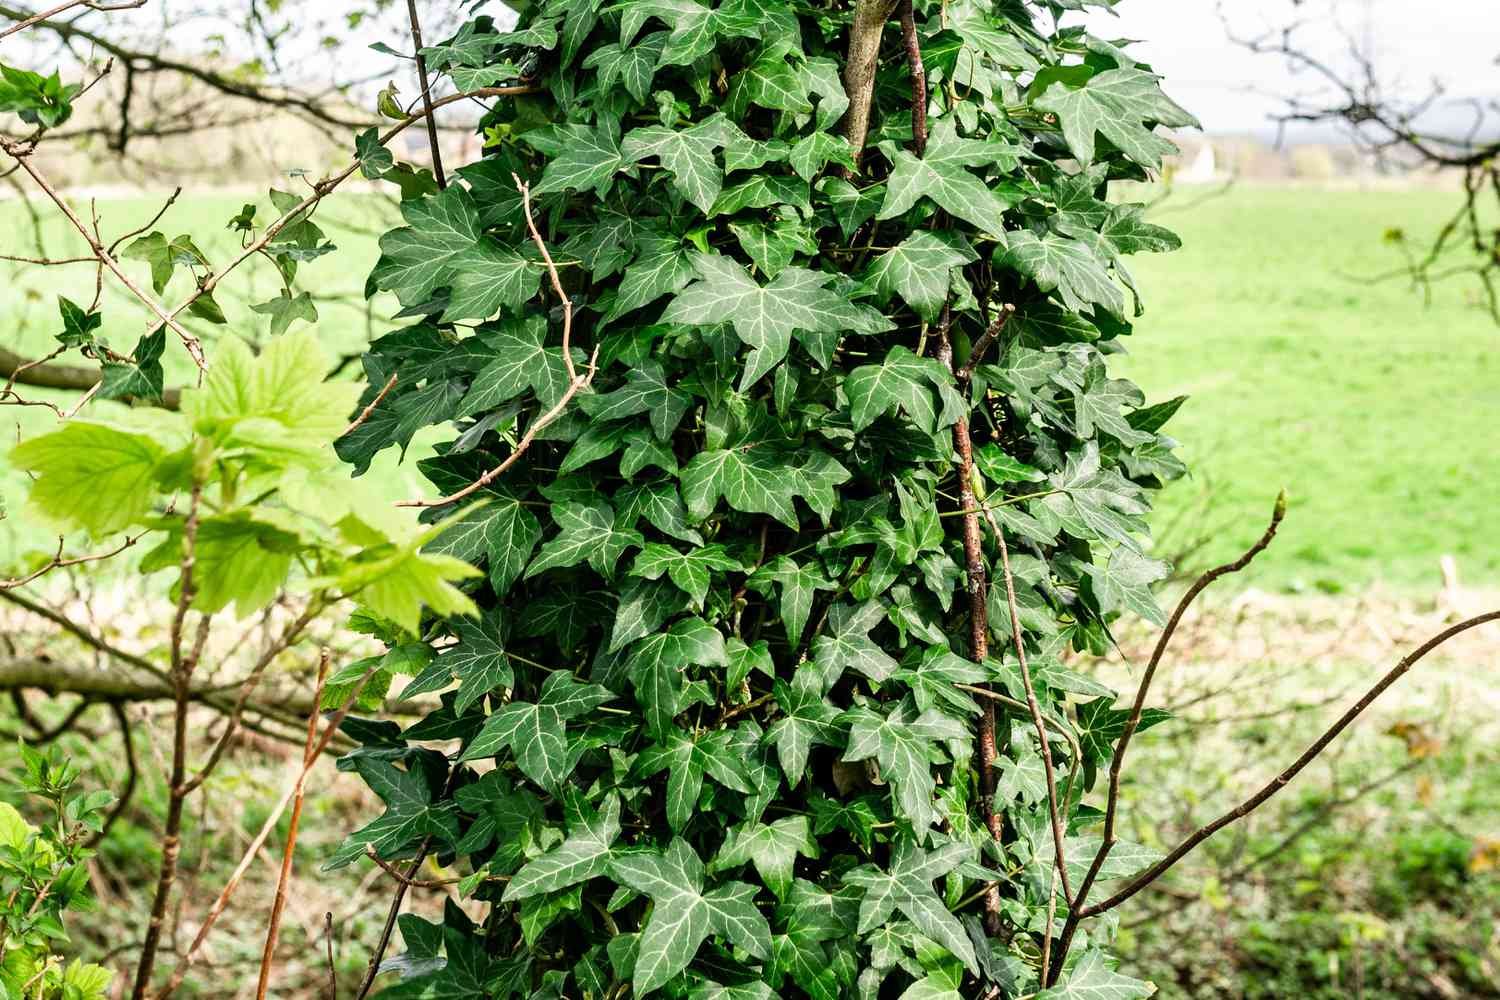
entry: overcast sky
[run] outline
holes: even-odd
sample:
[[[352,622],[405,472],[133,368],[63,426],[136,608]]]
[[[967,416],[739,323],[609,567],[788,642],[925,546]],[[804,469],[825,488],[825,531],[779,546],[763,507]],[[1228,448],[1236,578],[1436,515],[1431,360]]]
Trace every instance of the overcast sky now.
[[[1374,51],[1385,80],[1411,93],[1423,92],[1434,77],[1441,78],[1452,95],[1500,100],[1500,0],[1345,0],[1310,0],[1296,8],[1287,0],[1232,0],[1224,5],[1235,33],[1247,36],[1262,33],[1268,26],[1290,24],[1299,17],[1308,22],[1304,36],[1319,55],[1345,67],[1343,35],[1350,35]],[[1209,132],[1260,130],[1278,104],[1272,95],[1298,91],[1311,83],[1307,77],[1290,76],[1279,57],[1253,55],[1228,39],[1215,0],[1121,0],[1114,16],[1096,12],[1088,16],[1096,35],[1143,40],[1134,52],[1167,78],[1166,91],[1200,117]]]

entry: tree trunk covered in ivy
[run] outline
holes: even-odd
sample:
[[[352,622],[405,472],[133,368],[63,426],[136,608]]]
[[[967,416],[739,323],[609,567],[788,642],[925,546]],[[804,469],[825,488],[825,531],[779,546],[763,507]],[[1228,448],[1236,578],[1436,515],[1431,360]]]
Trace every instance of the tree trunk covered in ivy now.
[[[428,70],[459,90],[516,83],[535,92],[496,101],[483,119],[484,156],[453,171],[446,190],[362,143],[366,176],[400,178],[406,225],[385,235],[370,287],[397,295],[412,324],[375,342],[364,360],[374,409],[338,448],[358,468],[432,424],[449,433],[423,471],[443,498],[428,516],[454,519],[430,546],[486,568],[471,594],[483,616],[414,635],[368,615],[363,622],[392,645],[387,672],[413,673],[405,694],[442,692],[443,708],[407,729],[375,722],[348,727],[366,745],[343,760],[385,799],[387,812],[351,837],[330,864],[434,857],[464,877],[442,927],[406,914],[397,922],[400,977],[374,980],[391,996],[791,998],[1142,997],[1151,987],[1114,971],[1100,923],[1061,936],[1080,881],[1105,886],[1154,862],[1147,848],[1119,843],[1092,879],[1100,810],[1083,805],[1130,714],[1103,685],[1064,666],[1069,650],[1104,650],[1119,612],[1161,620],[1149,588],[1166,570],[1144,554],[1149,493],[1184,471],[1161,429],[1181,400],[1153,406],[1105,367],[1140,310],[1123,256],[1176,248],[1177,238],[1106,194],[1110,181],[1145,179],[1174,148],[1154,130],[1194,121],[1117,45],[1055,22],[1066,3],[788,3],[775,0],[547,0],[503,32],[485,15],[423,52]]]

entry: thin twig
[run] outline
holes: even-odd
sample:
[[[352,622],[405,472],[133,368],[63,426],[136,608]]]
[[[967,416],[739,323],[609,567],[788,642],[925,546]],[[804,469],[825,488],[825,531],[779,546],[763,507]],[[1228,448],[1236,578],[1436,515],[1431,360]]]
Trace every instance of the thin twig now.
[[[280,925],[291,875],[303,804],[306,778],[312,764],[316,760],[315,747],[318,731],[318,716],[316,708],[309,715],[302,767],[294,786],[292,808],[261,962],[255,1000],[266,1000]],[[326,646],[321,650],[314,696],[314,706],[321,704],[331,658],[330,650]]]
[[[554,291],[561,302],[563,311],[562,356],[569,382],[568,387],[557,403],[533,422],[507,458],[462,489],[434,500],[411,500],[399,502],[396,506],[425,508],[444,506],[465,498],[486,487],[511,467],[527,450],[540,432],[561,416],[575,395],[591,383],[597,371],[598,345],[592,351],[586,373],[578,373],[573,362],[571,341],[573,317],[573,304],[562,284],[558,269],[536,224],[531,206],[530,186],[513,173],[513,180],[522,197],[524,212],[532,239],[543,259]]]
[[[346,436],[352,433],[367,420],[397,383],[399,373],[393,373],[374,398],[343,431],[340,436]]]
[[[113,3],[105,3],[100,0],[65,0],[67,1],[51,9],[34,14],[15,24],[0,31],[0,39],[4,38],[76,7],[84,7],[98,11],[115,11],[139,8],[145,4],[147,0],[119,0]]]
[[[422,53],[423,45],[420,23],[415,0],[407,0],[411,36],[414,48],[414,58],[419,80],[423,109],[429,140],[435,182],[439,190],[445,189],[447,184],[441,158],[439,138],[433,108],[427,63]]]
[[[1451,639],[1474,628],[1500,620],[1500,609],[1470,618],[1453,625],[1423,643],[1388,672],[1295,760],[1251,797],[1187,837],[1162,859],[1112,896],[1098,904],[1084,908],[1080,917],[1087,918],[1114,908],[1151,884],[1201,843],[1223,828],[1252,812],[1286,786],[1334,740],[1366,711],[1374,701],[1428,654]]]
[[[1087,896],[1115,845],[1119,796],[1126,753],[1144,713],[1145,703],[1158,668],[1186,612],[1199,595],[1218,579],[1241,571],[1272,543],[1286,512],[1286,496],[1284,490],[1277,498],[1270,522],[1260,538],[1236,560],[1216,567],[1202,574],[1184,594],[1177,604],[1156,644],[1139,684],[1132,708],[1112,757],[1103,830],[1101,843],[1075,896],[1070,899],[1070,912],[1060,939],[1061,958],[1065,958],[1078,924],[1087,908]]]

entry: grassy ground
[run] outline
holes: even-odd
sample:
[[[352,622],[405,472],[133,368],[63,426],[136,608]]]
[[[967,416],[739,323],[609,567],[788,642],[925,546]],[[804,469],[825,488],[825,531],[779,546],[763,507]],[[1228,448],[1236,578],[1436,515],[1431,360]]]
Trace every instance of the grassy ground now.
[[[1500,480],[1500,331],[1474,300],[1474,288],[1461,280],[1438,287],[1430,308],[1400,279],[1377,283],[1367,279],[1400,263],[1398,254],[1381,240],[1386,228],[1400,226],[1416,240],[1432,232],[1457,202],[1442,192],[1375,192],[1240,188],[1177,213],[1167,201],[1156,219],[1182,232],[1184,250],[1131,263],[1149,305],[1122,369],[1156,400],[1185,393],[1192,398],[1170,426],[1195,477],[1164,499],[1165,512],[1212,534],[1204,559],[1237,553],[1260,533],[1279,486],[1289,489],[1292,510],[1277,548],[1245,578],[1262,588],[1358,592],[1377,580],[1401,589],[1434,587],[1441,554],[1453,554],[1467,584],[1492,587],[1500,580],[1500,546],[1494,545],[1493,497]],[[1208,492],[1207,515],[1193,513]]]

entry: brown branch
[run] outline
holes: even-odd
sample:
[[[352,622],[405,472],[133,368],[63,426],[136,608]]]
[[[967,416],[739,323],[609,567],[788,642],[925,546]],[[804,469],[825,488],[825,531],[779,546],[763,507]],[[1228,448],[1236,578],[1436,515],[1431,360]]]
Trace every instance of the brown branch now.
[[[200,370],[206,370],[207,364],[199,340],[177,322],[174,313],[168,313],[158,300],[134,282],[100,240],[97,234],[81,220],[59,193],[31,163],[31,150],[23,148],[22,144],[0,139],[0,148],[10,155],[43,191],[87,242],[102,265],[108,268],[121,283],[176,333]]]
[[[386,873],[402,885],[409,888],[436,889],[444,888],[463,882],[462,878],[452,878],[437,880],[428,880],[412,878],[409,874],[403,873],[393,864],[383,859],[374,851],[373,847],[366,845],[365,856]]]
[[[554,291],[562,303],[563,321],[561,350],[569,385],[557,403],[533,422],[507,458],[462,489],[434,500],[411,500],[399,502],[396,506],[425,508],[443,506],[465,498],[489,485],[511,467],[527,450],[540,432],[561,416],[574,396],[591,383],[597,371],[598,344],[589,358],[587,374],[580,374],[573,363],[571,342],[573,313],[572,301],[564,289],[557,267],[536,225],[532,211],[529,185],[513,174],[513,180],[520,192],[530,234],[543,259]]]
[[[245,246],[239,254],[221,269],[206,276],[195,291],[170,311],[169,318],[174,318],[189,308],[197,299],[212,292],[225,276],[262,251],[287,225],[300,218],[358,170],[360,163],[356,160],[339,172],[314,184],[312,193],[269,225],[258,238]],[[531,85],[518,85],[480,88],[436,99],[431,102],[431,111],[454,103],[486,97],[512,96],[539,92],[539,88]],[[386,145],[412,125],[423,120],[428,112],[411,115],[394,125],[379,137],[380,144]],[[162,326],[159,322],[147,332],[153,333]]]
[[[314,712],[309,714],[301,770],[294,784],[292,807],[264,948],[258,978],[256,1000],[266,1000],[280,926],[290,880],[304,799],[306,776],[316,758],[314,751],[318,733],[318,714]],[[330,663],[330,650],[325,647],[321,650],[314,696],[315,703],[321,703]]]
[[[300,772],[268,815],[261,828],[246,849],[239,863],[210,909],[193,941],[162,991],[157,994],[155,1000],[165,1000],[180,986],[197,957],[214,925],[224,911],[235,890],[277,824],[308,773],[328,747],[330,742],[357,701],[365,685],[378,669],[378,663],[362,675],[344,702],[329,720],[311,753],[305,752]],[[317,718],[319,703],[315,700],[310,713],[313,721]]]
[[[1086,918],[1108,911],[1126,901],[1155,881],[1201,843],[1223,828],[1251,813],[1285,787],[1371,706],[1376,699],[1428,654],[1451,639],[1474,628],[1500,620],[1500,611],[1493,611],[1458,622],[1429,639],[1402,660],[1388,672],[1295,760],[1251,797],[1187,837],[1162,859],[1112,896],[1096,905],[1083,908],[1081,917]]]
[[[897,7],[909,67],[913,137],[916,154],[919,158],[924,156],[928,138],[927,115],[927,84],[914,17],[913,0],[899,0]]]
[[[54,8],[34,14],[7,28],[0,30],[0,40],[76,7],[83,7],[97,11],[115,11],[138,8],[145,4],[147,0],[119,0],[113,3],[105,3],[100,0],[68,0]]]
[[[999,313],[971,349],[970,356],[961,373],[961,377],[967,381],[990,347],[998,338],[1016,311],[1014,304],[1006,303],[1000,307]]]
[[[346,436],[352,433],[368,419],[397,383],[398,379],[398,373],[393,373],[372,400],[343,431],[340,436]]]
[[[120,553],[136,544],[143,535],[139,534],[133,536],[129,536],[115,548],[104,552],[86,556],[66,558],[62,558],[63,538],[59,537],[58,551],[46,564],[23,577],[0,581],[0,590],[16,588],[32,582],[55,569],[106,560]]]
[[[414,58],[419,80],[423,110],[427,128],[435,181],[439,190],[446,189],[447,183],[442,163],[439,139],[431,95],[431,86],[426,61],[422,53],[423,45],[420,23],[415,0],[407,0],[411,36],[414,47]]]
[[[1278,496],[1270,522],[1260,538],[1237,559],[1209,570],[1201,575],[1180,599],[1157,642],[1139,684],[1132,708],[1111,760],[1106,809],[1101,843],[1075,896],[1070,897],[1070,912],[1059,942],[1059,967],[1066,958],[1074,934],[1087,909],[1087,897],[1115,844],[1119,796],[1126,752],[1143,716],[1146,700],[1158,668],[1186,612],[1199,595],[1218,579],[1241,571],[1272,543],[1286,512],[1286,494],[1283,490]]]
[[[843,129],[846,138],[852,148],[851,155],[857,170],[862,158],[869,126],[882,33],[896,6],[897,0],[857,0],[849,33],[844,76],[845,89],[850,103],[845,115]]]
[[[0,390],[0,398],[14,395],[12,388],[16,385],[84,392],[96,391],[101,381],[101,374],[98,370],[77,366],[48,363],[48,358],[28,359],[4,348],[0,348],[0,375],[7,379],[5,387]],[[172,387],[164,389],[161,399],[152,403],[167,410],[178,410],[180,403],[180,388]],[[92,256],[86,260],[97,262]]]

